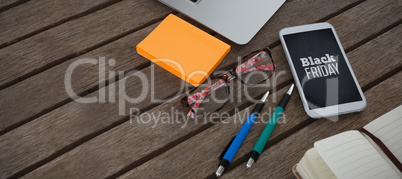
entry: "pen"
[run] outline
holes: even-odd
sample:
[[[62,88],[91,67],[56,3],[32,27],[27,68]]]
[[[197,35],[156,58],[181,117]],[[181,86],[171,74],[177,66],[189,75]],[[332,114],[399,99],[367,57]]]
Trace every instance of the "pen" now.
[[[271,115],[270,119],[260,136],[257,142],[250,153],[250,157],[246,165],[248,169],[249,168],[250,168],[254,162],[256,162],[258,158],[262,152],[268,140],[274,129],[286,106],[290,98],[291,94],[293,90],[294,84],[292,84],[288,91],[282,98],[275,110],[273,114]]]
[[[222,158],[219,167],[216,172],[216,176],[219,177],[223,174],[224,170],[228,167],[241,145],[255,121],[257,117],[258,113],[260,113],[262,109],[269,94],[269,91],[265,93],[260,102],[258,102],[245,122],[229,147]]]

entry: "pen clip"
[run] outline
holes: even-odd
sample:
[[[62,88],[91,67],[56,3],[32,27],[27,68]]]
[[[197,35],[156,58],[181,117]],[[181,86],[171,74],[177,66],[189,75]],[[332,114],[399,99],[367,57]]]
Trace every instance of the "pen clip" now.
[[[227,151],[234,140],[236,136],[234,136],[227,145],[222,152],[218,158],[219,158],[219,162],[221,162],[223,158],[223,157]]]

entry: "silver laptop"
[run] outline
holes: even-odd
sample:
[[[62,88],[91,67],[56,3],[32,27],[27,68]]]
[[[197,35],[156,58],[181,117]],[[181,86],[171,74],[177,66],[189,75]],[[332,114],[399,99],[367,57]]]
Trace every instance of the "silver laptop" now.
[[[158,0],[170,7],[180,12],[185,14],[195,20],[206,26],[225,37],[238,44],[247,44],[280,7],[286,0]]]

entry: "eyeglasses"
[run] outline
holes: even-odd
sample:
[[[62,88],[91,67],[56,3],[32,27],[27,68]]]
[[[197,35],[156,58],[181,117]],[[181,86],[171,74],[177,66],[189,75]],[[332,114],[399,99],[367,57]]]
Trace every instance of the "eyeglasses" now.
[[[242,83],[248,85],[254,85],[259,84],[265,81],[271,77],[273,72],[276,68],[272,56],[271,51],[267,46],[266,48],[252,52],[242,58],[242,63],[226,73],[212,78],[209,78],[207,84],[205,84],[209,86],[204,89],[200,88],[194,88],[188,93],[193,95],[187,95],[180,100],[181,106],[191,108],[187,116],[190,118],[195,118],[195,115],[206,115],[215,112],[219,111],[225,105],[229,98],[229,87],[228,83],[235,79],[235,78],[239,78]],[[249,59],[247,58],[252,57]]]

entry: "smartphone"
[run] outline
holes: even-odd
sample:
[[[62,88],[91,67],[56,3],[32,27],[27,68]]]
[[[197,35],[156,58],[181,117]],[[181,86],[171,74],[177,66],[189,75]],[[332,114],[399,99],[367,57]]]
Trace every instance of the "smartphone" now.
[[[290,66],[294,79],[302,100],[304,108],[308,115],[313,118],[319,118],[326,117],[364,110],[366,104],[366,100],[356,78],[333,26],[328,23],[317,23],[306,25],[298,26],[282,29],[279,34],[282,45]]]

